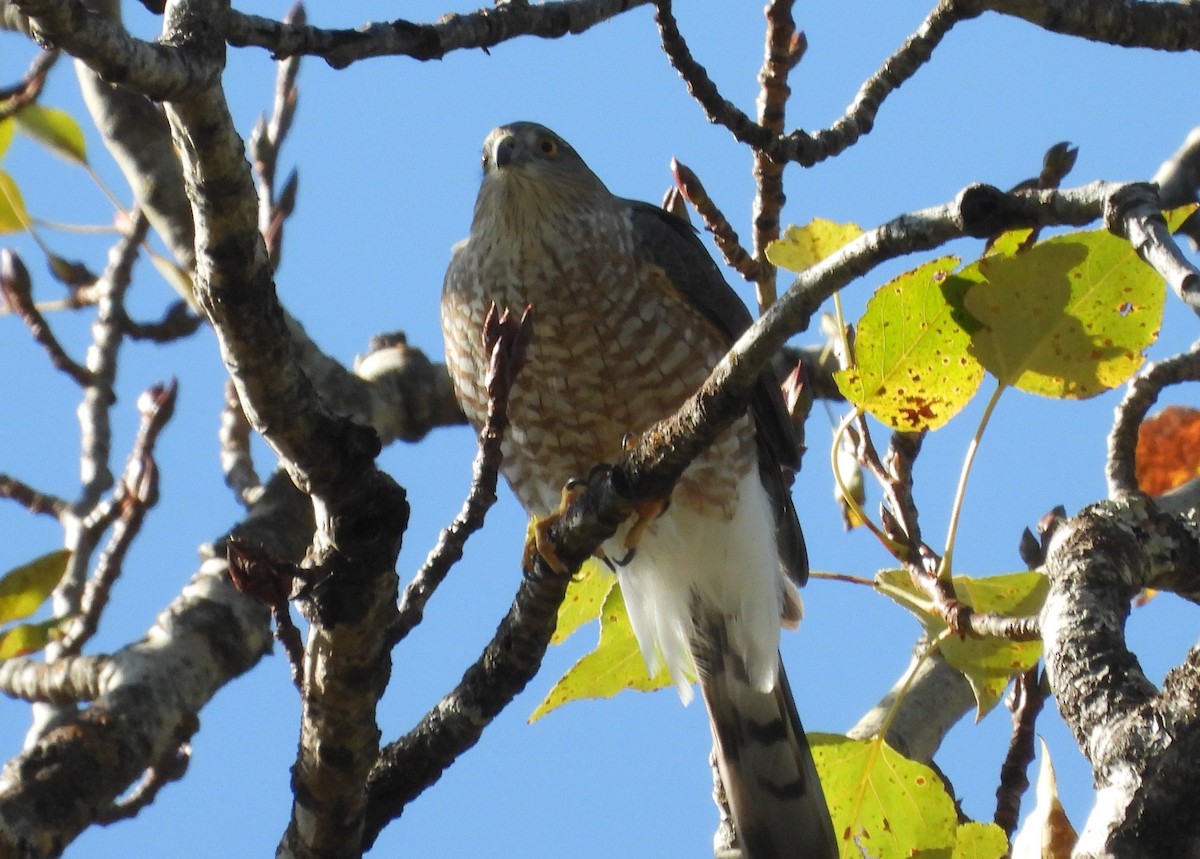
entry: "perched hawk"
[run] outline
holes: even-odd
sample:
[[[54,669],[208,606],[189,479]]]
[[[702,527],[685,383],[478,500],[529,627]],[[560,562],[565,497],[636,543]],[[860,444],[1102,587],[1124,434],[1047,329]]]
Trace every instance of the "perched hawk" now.
[[[556,509],[564,482],[620,457],[625,434],[642,431],[677,410],[752,320],[688,224],[655,206],[614,197],[565,140],[540,125],[522,121],[493,130],[483,144],[483,176],[469,238],[455,248],[444,283],[442,314],[448,366],[466,416],[477,429],[486,415],[482,326],[489,307],[536,310],[535,336],[510,398],[502,471],[528,513],[542,518]],[[790,581],[804,583],[808,560],[783,469],[796,464],[796,446],[773,373],[763,372],[750,410],[685,470],[663,514],[648,525],[618,575],[634,631],[651,673],[665,665],[685,704],[698,677],[709,715],[721,774],[745,859],[838,856],[834,834],[807,742],[777,653],[781,621],[798,622],[800,604]],[[609,558],[624,559],[628,524],[604,548]]]

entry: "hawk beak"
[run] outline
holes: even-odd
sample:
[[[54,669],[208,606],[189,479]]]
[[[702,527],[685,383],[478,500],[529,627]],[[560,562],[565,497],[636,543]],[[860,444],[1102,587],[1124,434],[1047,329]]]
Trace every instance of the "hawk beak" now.
[[[503,168],[508,166],[514,162],[516,156],[515,138],[511,135],[504,135],[494,142],[492,153],[492,162],[498,168]]]

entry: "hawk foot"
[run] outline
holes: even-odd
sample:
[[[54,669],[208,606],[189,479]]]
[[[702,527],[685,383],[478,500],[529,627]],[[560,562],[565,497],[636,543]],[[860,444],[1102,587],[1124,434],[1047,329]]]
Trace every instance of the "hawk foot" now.
[[[626,553],[622,558],[611,560],[615,565],[621,567],[627,566],[636,555],[637,548],[647,528],[670,507],[670,498],[640,502],[634,505],[634,521],[626,535],[623,542]]]
[[[550,537],[550,530],[557,521],[561,519],[569,505],[587,489],[587,482],[579,478],[571,478],[563,487],[558,507],[542,518],[535,518],[525,544],[522,559],[522,568],[527,572],[532,570],[535,558],[540,555],[552,570],[562,575],[568,574],[569,570],[558,554]]]

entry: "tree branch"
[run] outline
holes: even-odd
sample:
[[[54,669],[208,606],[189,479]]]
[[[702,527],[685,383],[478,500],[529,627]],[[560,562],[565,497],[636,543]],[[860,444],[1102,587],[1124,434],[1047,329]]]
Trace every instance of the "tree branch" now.
[[[595,25],[649,1],[645,0],[554,0],[540,4],[510,3],[482,9],[467,15],[449,14],[434,24],[418,24],[403,20],[370,24],[355,30],[327,30],[304,25],[292,25],[261,17],[232,12],[225,16],[223,31],[228,43],[236,47],[255,46],[269,49],[276,58],[305,54],[320,56],[334,68],[343,68],[359,60],[379,56],[407,56],[420,60],[439,59],[454,50],[476,48],[486,49],[518,36],[529,35],[544,38],[556,38],[585,31]]]
[[[1147,498],[1131,497],[1089,507],[1057,530],[1045,563],[1051,586],[1042,615],[1047,673],[1060,710],[1092,766],[1098,799],[1073,854],[1079,856],[1142,855],[1192,855],[1197,849],[1196,833],[1200,828],[1200,811],[1191,799],[1200,788],[1200,773],[1194,765],[1200,748],[1195,702],[1200,699],[1200,651],[1193,650],[1185,663],[1172,671],[1161,694],[1156,691],[1125,644],[1124,629],[1132,596],[1145,587],[1172,587],[1175,581],[1193,581],[1200,562],[1200,540],[1192,516],[1165,515]]]

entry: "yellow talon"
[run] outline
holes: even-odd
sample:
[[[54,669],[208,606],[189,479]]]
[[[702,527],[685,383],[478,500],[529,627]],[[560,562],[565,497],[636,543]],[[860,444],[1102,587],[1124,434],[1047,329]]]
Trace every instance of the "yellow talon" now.
[[[549,567],[559,574],[566,575],[569,571],[567,566],[559,556],[550,537],[550,531],[553,526],[565,513],[570,504],[587,489],[586,481],[573,477],[563,487],[558,507],[545,516],[533,519],[525,543],[522,560],[522,568],[527,572],[532,571],[535,557],[540,555]]]

